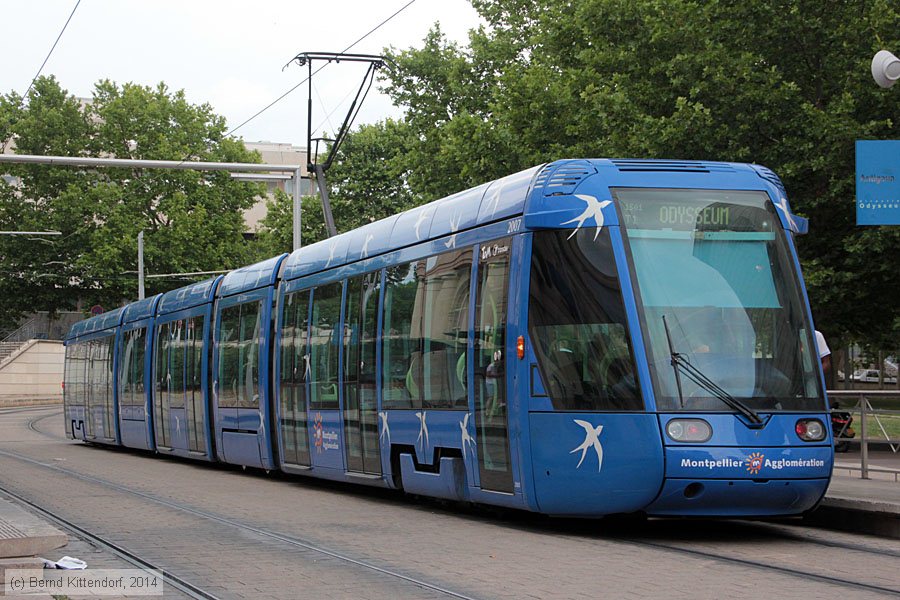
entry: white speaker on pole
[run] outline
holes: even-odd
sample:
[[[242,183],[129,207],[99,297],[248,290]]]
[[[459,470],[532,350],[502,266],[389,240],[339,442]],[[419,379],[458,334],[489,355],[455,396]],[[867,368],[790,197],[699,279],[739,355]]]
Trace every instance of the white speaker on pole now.
[[[889,88],[895,84],[900,77],[900,59],[887,50],[880,50],[874,57],[872,61],[871,69],[873,77],[878,85],[884,88]]]

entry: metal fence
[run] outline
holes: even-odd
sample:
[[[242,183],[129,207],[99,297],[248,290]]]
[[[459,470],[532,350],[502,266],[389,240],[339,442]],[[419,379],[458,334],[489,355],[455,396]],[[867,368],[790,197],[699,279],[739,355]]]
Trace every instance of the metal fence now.
[[[3,336],[0,342],[23,342],[34,339],[62,340],[68,331],[74,323],[82,320],[86,317],[83,312],[67,311],[55,313],[52,318],[48,312],[39,312],[35,313],[15,330],[10,332]]]
[[[860,466],[858,468],[863,479],[870,479],[870,473],[876,472],[892,475],[895,481],[900,481],[900,468],[871,464],[870,455],[873,445],[890,452],[889,456],[898,456],[896,463],[900,467],[900,390],[829,390],[827,394],[831,402],[838,401],[840,408],[832,408],[832,412],[849,412],[853,418],[854,437],[838,436],[839,432],[835,432],[835,443],[846,442],[859,445]],[[842,466],[841,468],[858,469],[854,467]]]

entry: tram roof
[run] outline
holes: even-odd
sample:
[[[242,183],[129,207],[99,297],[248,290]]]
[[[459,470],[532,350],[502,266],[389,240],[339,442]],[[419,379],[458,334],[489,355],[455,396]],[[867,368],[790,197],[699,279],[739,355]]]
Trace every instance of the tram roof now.
[[[96,332],[114,328],[120,325],[125,308],[120,307],[76,323],[71,327],[65,339],[69,340]]]
[[[218,289],[219,297],[232,295],[275,284],[282,261],[288,256],[286,253],[246,267],[237,269],[225,275]]]
[[[538,166],[458,193],[363,226],[356,229],[296,250],[286,260],[283,279],[292,279],[387,252],[451,234],[522,213],[530,184],[535,175],[542,167]]]
[[[213,300],[218,282],[222,280],[224,276],[220,275],[219,276],[167,292],[162,295],[157,310],[157,315],[167,314],[207,303]]]
[[[157,295],[134,302],[125,306],[122,319],[122,323],[128,323],[148,318],[153,316],[158,302],[163,294],[157,294]]]
[[[559,161],[531,168],[412,209],[294,251],[286,260],[283,278],[289,280],[486,224],[520,215],[528,215],[527,225],[540,222],[544,216],[550,222],[557,223],[562,212],[572,210],[562,204],[560,196],[569,196],[588,178],[598,174],[606,187],[675,187],[765,189],[767,182],[783,195],[784,188],[779,178],[767,168],[750,164],[701,161],[622,159],[577,159]]]

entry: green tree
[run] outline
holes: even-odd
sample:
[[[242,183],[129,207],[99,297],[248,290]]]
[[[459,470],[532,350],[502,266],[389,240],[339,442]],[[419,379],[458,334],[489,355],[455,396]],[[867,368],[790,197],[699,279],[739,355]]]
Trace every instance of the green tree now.
[[[900,252],[900,228],[854,226],[854,140],[898,138],[897,93],[879,89],[871,80],[868,65],[876,49],[900,47],[900,8],[887,1],[825,3],[777,0],[759,2],[668,0],[540,0],[472,0],[488,25],[472,32],[466,48],[448,42],[436,27],[419,48],[390,52],[397,65],[384,89],[408,109],[406,120],[419,143],[406,156],[411,190],[424,195],[447,194],[525,167],[560,158],[591,156],[749,161],[767,165],[783,177],[794,211],[811,219],[811,234],[798,242],[817,326],[832,340],[855,338],[890,346],[900,337],[900,273],[895,264]]]
[[[145,230],[145,267],[148,273],[167,273],[234,268],[246,263],[251,251],[244,239],[242,211],[252,206],[261,187],[232,180],[227,173],[147,169],[86,169],[40,165],[5,165],[3,171],[16,178],[11,185],[0,185],[0,228],[11,230],[59,230],[63,236],[42,241],[0,236],[0,318],[7,323],[24,312],[35,310],[55,311],[74,307],[78,299],[110,308],[136,296],[137,234]],[[240,141],[224,137],[225,123],[208,104],[191,105],[182,91],[170,92],[164,84],[152,87],[101,81],[96,85],[91,102],[83,104],[63,90],[53,77],[39,77],[26,100],[12,93],[0,99],[0,143],[15,144],[17,154],[25,154],[238,162],[259,162],[258,155],[248,152]],[[182,281],[148,280],[148,294],[178,286]]]

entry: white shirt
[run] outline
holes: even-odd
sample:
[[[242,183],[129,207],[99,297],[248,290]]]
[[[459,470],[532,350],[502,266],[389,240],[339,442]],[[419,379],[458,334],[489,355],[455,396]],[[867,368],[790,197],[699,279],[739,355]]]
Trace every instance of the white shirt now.
[[[817,330],[815,331],[816,345],[819,353],[820,359],[831,354],[830,350],[822,333]]]

